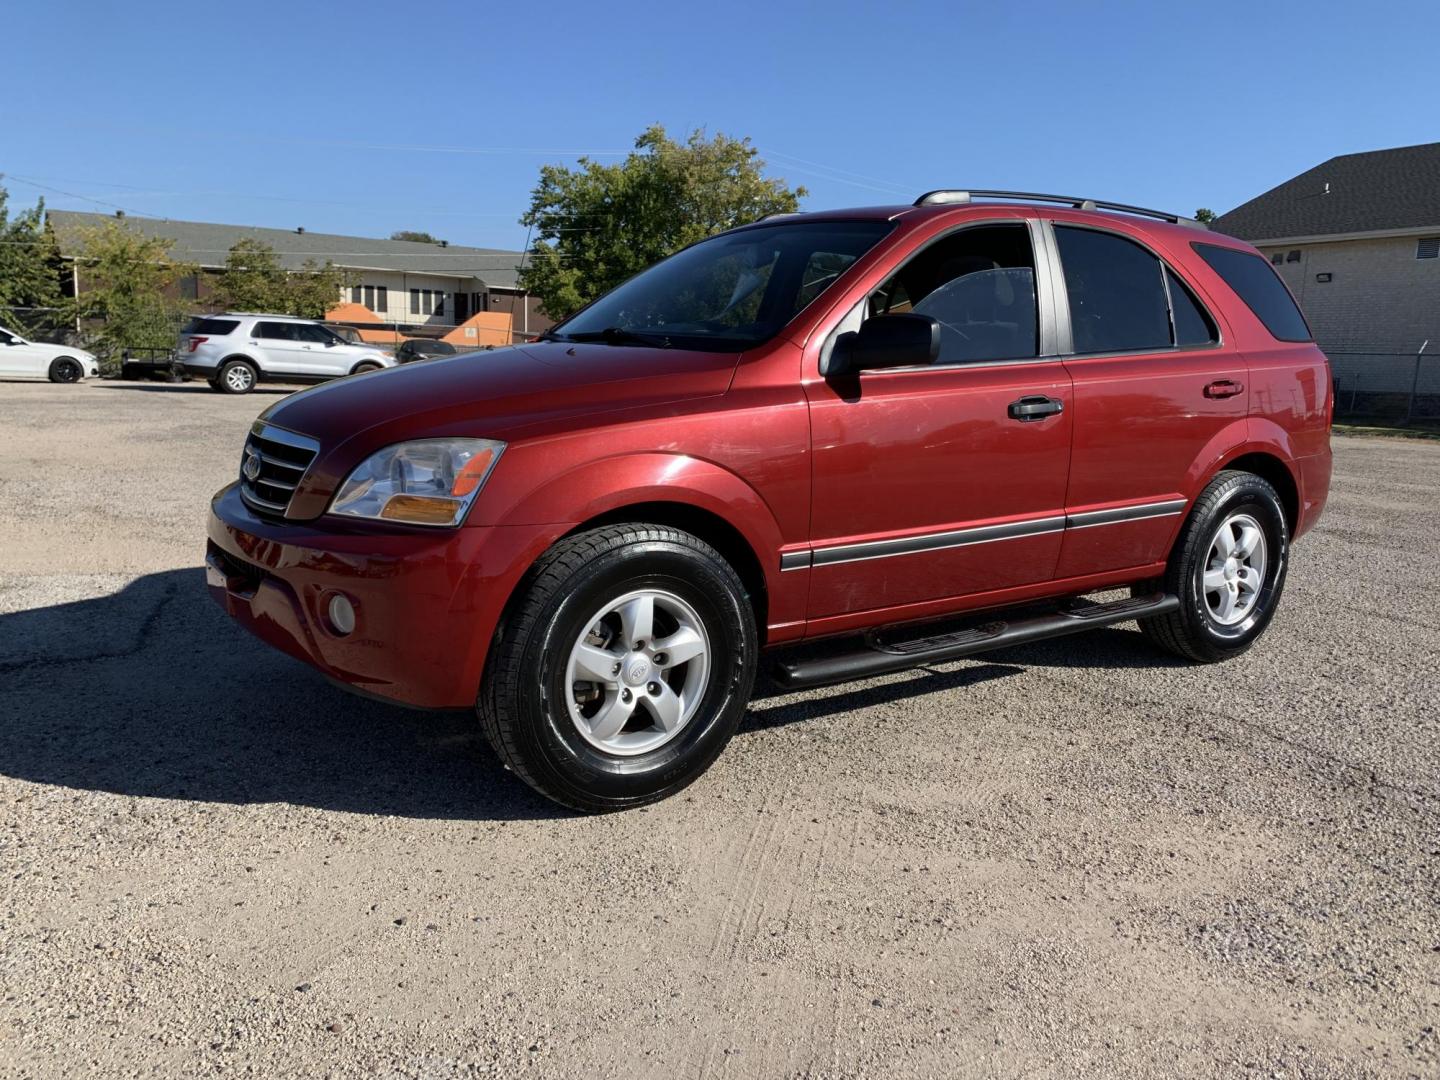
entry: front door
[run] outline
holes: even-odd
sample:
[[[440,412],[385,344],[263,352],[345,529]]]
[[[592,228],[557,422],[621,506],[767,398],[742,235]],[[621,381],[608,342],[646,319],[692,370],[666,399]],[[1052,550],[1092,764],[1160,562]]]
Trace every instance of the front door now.
[[[1061,548],[1071,433],[1071,384],[1065,366],[1041,335],[1038,296],[1048,297],[1046,268],[1036,266],[1030,225],[1015,222],[967,227],[926,245],[840,326],[874,314],[908,312],[933,316],[941,325],[941,353],[930,367],[866,371],[841,382],[809,375],[806,387],[811,412],[814,477],[811,532],[809,612],[811,620],[943,601],[1050,580]]]
[[[1140,243],[1111,231],[1057,223],[1053,230],[1064,279],[1073,354],[1065,362],[1074,385],[1074,446],[1066,505],[1069,519],[1057,577],[1071,577],[1163,562],[1188,506],[1184,494],[1195,478],[1192,472],[1243,440],[1248,370],[1239,353],[1221,346],[1217,325],[1192,285]]]

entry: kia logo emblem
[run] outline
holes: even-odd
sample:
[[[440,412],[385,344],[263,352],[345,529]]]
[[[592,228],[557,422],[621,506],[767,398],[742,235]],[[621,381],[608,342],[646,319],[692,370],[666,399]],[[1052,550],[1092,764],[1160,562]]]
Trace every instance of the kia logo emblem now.
[[[253,482],[257,480],[261,474],[262,460],[260,454],[254,450],[250,450],[247,454],[243,466],[243,474],[249,481]]]

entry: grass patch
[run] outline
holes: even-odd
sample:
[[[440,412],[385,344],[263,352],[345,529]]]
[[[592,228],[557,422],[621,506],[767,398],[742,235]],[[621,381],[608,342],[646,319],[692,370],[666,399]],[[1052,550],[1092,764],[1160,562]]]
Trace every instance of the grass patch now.
[[[1333,432],[1340,435],[1373,436],[1414,439],[1440,440],[1440,429],[1425,427],[1400,427],[1342,423],[1337,422],[1332,425]]]

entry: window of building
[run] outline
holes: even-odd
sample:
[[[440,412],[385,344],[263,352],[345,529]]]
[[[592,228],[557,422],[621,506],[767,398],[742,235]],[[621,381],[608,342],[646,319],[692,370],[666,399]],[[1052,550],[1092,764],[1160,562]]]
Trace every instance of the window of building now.
[[[409,289],[410,301],[410,314],[415,315],[420,314],[420,290],[416,288]]]
[[[363,305],[373,311],[375,303],[375,293],[374,286],[363,286]]]
[[[371,311],[379,313],[384,313],[388,311],[388,288],[385,286],[377,286],[375,290],[375,304]]]
[[[1284,261],[1284,252],[1276,252],[1271,257],[1270,261],[1276,265],[1283,265]]]
[[[949,235],[916,254],[869,298],[869,315],[912,313],[932,316],[941,326],[941,345],[936,364],[953,364],[988,360],[1032,358],[1038,354],[1038,332],[1034,264],[1028,229],[1021,224],[968,228]],[[849,251],[808,256],[797,305],[807,303],[807,285],[816,296],[865,249],[857,245]]]
[[[352,287],[351,292],[351,302],[357,304],[362,304],[362,291],[361,286],[357,285]]]
[[[445,297],[446,295],[444,291],[436,291],[435,296],[436,297],[434,310],[434,314],[443,317],[445,313]]]
[[[180,279],[179,284],[179,295],[181,299],[194,300],[198,298],[198,275],[190,274]]]
[[[1065,275],[1071,318],[1073,347],[1076,353],[1104,353],[1163,349],[1171,347],[1172,331],[1165,284],[1158,258],[1140,245],[1114,234],[1083,228],[1059,226],[1055,231]]]
[[[1416,259],[1435,259],[1440,258],[1440,237],[1422,238],[1417,241]]]
[[[1271,267],[1260,257],[1247,252],[1210,244],[1194,243],[1193,247],[1261,321],[1276,339],[1284,341],[1310,341],[1311,334],[1299,309],[1289,291]]]
[[[1301,251],[1297,249],[1288,252],[1286,256],[1286,262],[1289,263],[1299,262],[1301,259]]]
[[[421,314],[429,315],[433,313],[433,292],[430,290],[421,290]]]

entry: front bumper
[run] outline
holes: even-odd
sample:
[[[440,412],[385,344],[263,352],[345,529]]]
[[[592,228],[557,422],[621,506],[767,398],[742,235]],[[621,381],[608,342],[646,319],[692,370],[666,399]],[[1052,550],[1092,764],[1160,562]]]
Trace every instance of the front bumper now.
[[[568,528],[565,524],[471,528],[439,531],[348,524],[324,517],[312,522],[275,522],[257,517],[241,500],[234,483],[214,496],[209,517],[205,576],[212,596],[234,619],[269,644],[362,691],[419,708],[473,707],[487,652],[505,604],[527,567]],[[355,608],[355,630],[342,636],[331,627],[326,612],[332,593],[342,592]]]

